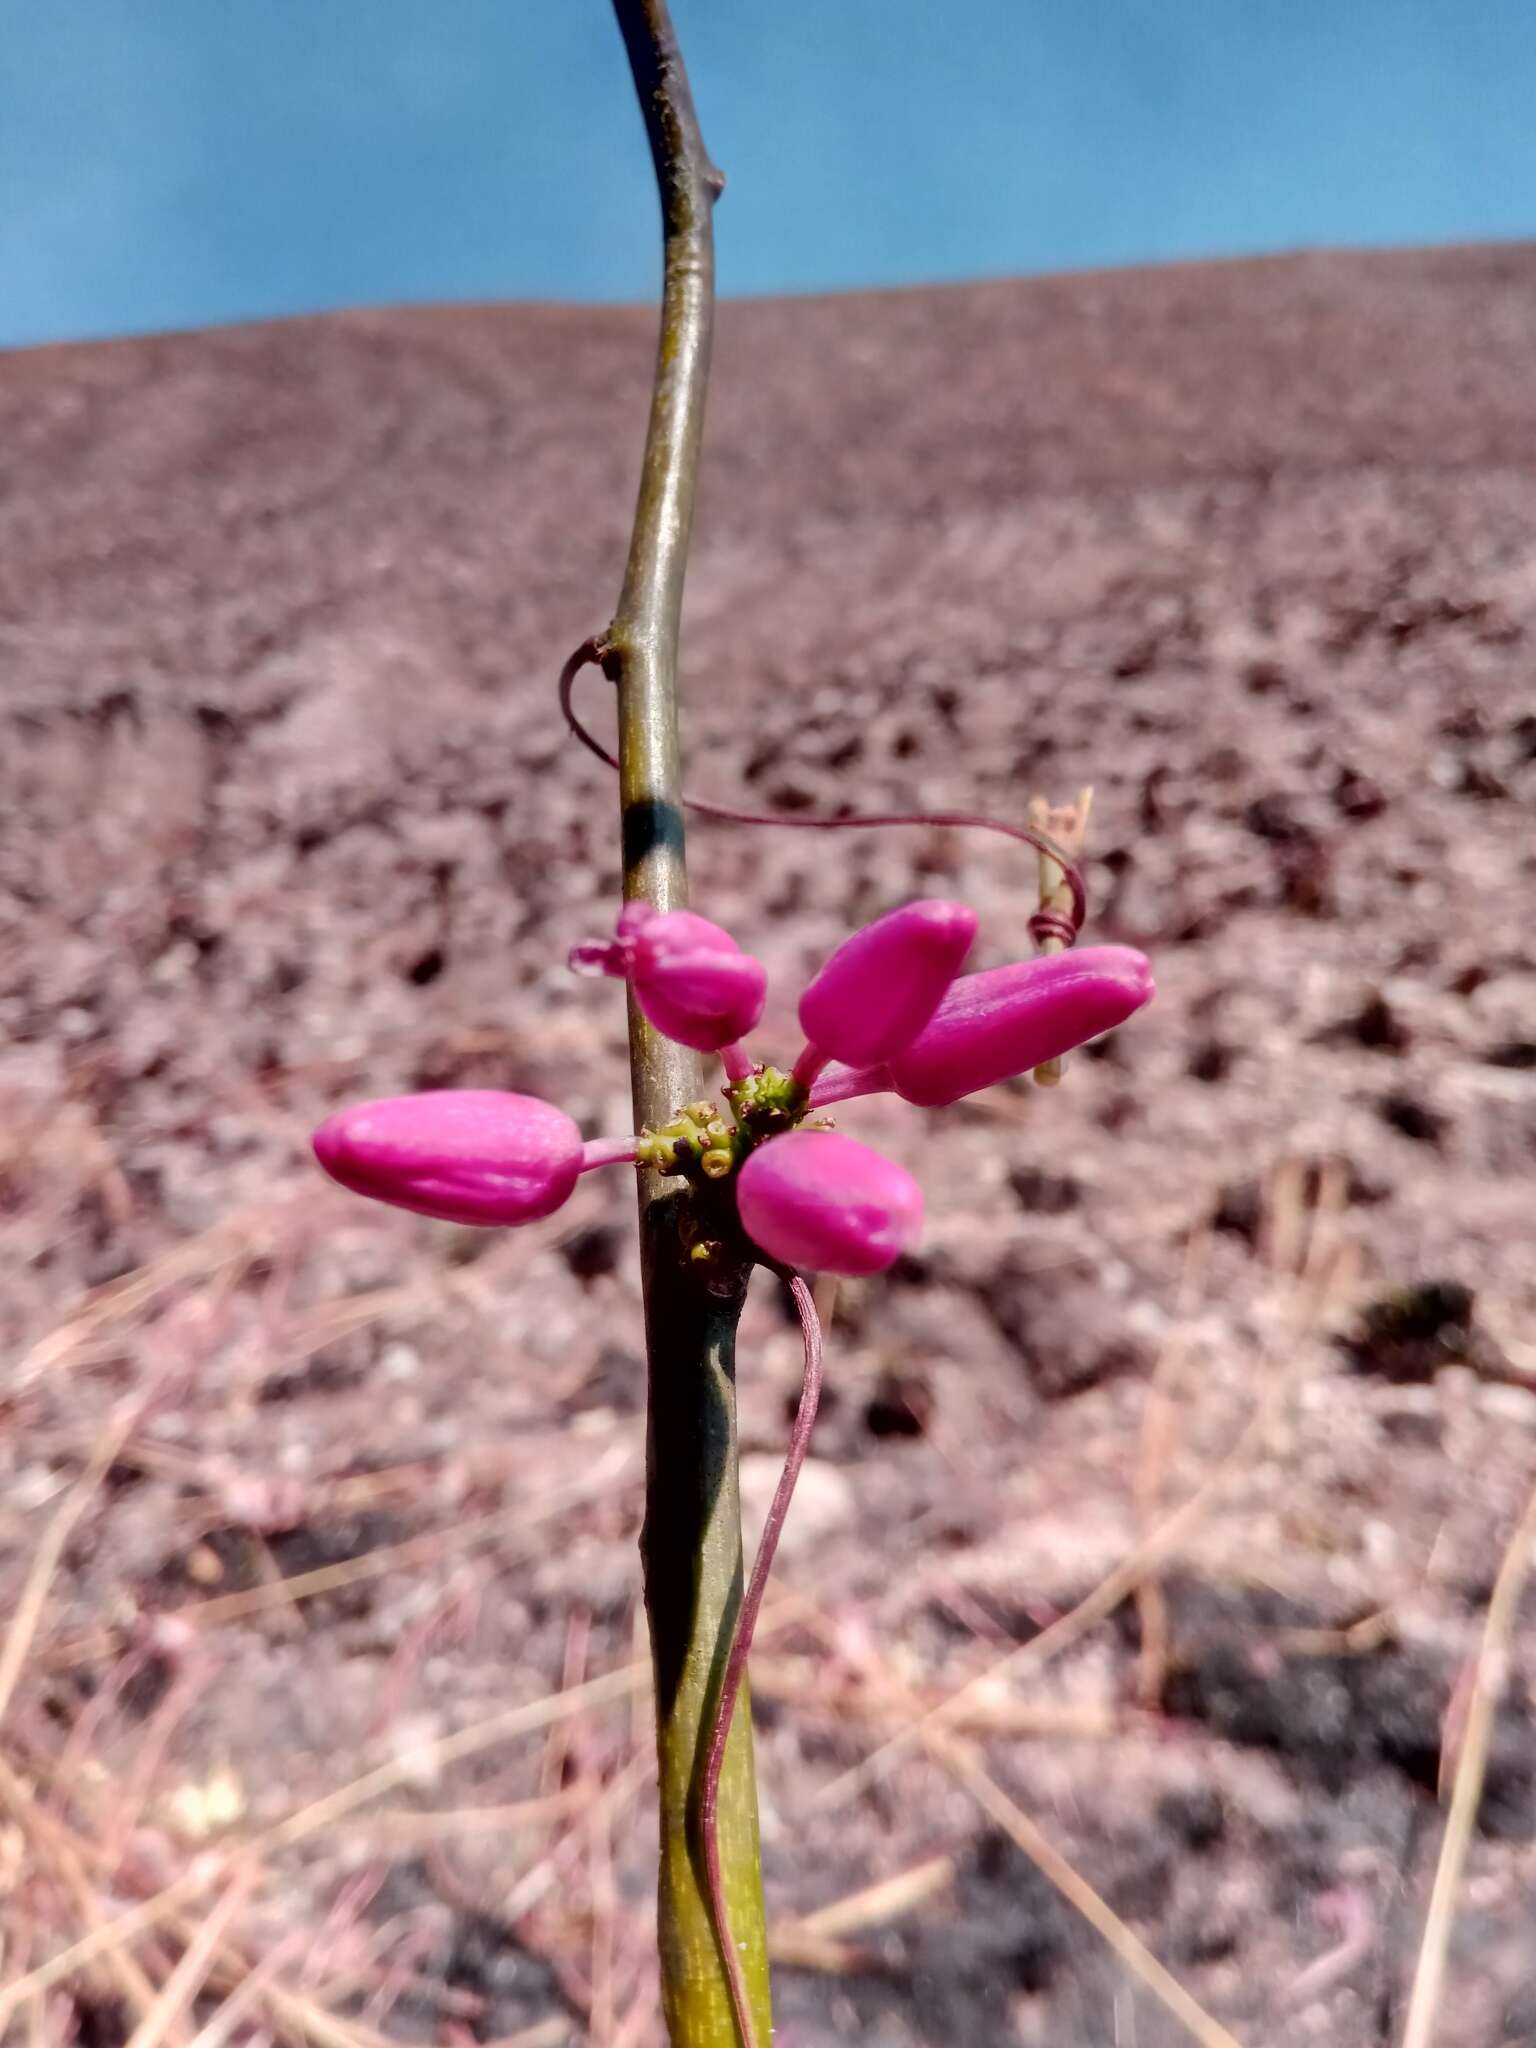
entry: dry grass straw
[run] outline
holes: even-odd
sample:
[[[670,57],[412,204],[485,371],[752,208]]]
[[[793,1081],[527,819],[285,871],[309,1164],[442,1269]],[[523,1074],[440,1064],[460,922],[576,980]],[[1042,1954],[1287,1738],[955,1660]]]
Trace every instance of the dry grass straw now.
[[[553,2016],[516,2032],[483,2044],[481,2048],[561,2048],[570,2039],[570,2022],[562,2016]]]
[[[160,2048],[165,2041],[186,2042],[180,2022],[187,2001],[205,1981],[228,1992],[224,2004],[186,2048],[202,2048],[225,2041],[256,2005],[263,2003],[285,2037],[309,2042],[313,2048],[388,2048],[384,2037],[363,2020],[339,2018],[312,1997],[278,1982],[277,1971],[299,1944],[293,1936],[256,1965],[227,1931],[228,1922],[258,1880],[260,1866],[254,1853],[265,1837],[229,1858],[229,1882],[222,1899],[203,1920],[194,1920],[171,1895],[181,1887],[169,1887],[152,1901],[155,1919],[182,1945],[183,1955],[157,1992],[124,1946],[111,1944],[102,1952],[101,1965],[142,2018],[129,2048]],[[70,1860],[84,1886],[86,1861],[101,1862],[100,1852],[43,1813],[8,1772],[0,1781],[0,1791],[47,1829],[55,1861]],[[15,1995],[27,1996],[34,2016],[43,2009],[34,1974],[7,1988],[0,2010],[0,2026],[11,2016]],[[541,2023],[512,2038],[531,2044],[566,2039],[570,2024],[563,2018]],[[291,1820],[314,1819],[324,1802],[318,1802]],[[100,1921],[93,1899],[82,1899],[81,1908]],[[109,1937],[122,1930],[119,1920],[101,1929]],[[205,1885],[210,1879],[206,1868],[197,1873]]]
[[[61,1888],[70,1896],[83,1922],[98,1936],[111,1929],[83,1856],[70,1831],[42,1810],[7,1763],[0,1756],[0,1802],[23,1832],[38,1866],[50,1872]],[[128,2010],[146,2018],[157,2004],[157,1989],[131,1952],[109,1942],[101,1951],[99,1981],[122,1998]],[[12,2012],[0,1991],[0,2027]],[[173,2027],[172,2038],[181,2038]]]
[[[31,1999],[104,1958],[122,1953],[128,1945],[202,1896],[212,1884],[258,1866],[263,1857],[299,1844],[379,1797],[414,1779],[426,1761],[438,1769],[506,1741],[547,1728],[557,1720],[625,1699],[649,1679],[648,1665],[631,1664],[597,1677],[568,1692],[551,1694],[500,1712],[410,1754],[402,1754],[309,1803],[227,1853],[200,1857],[170,1884],[102,1924],[0,1991],[0,2028],[10,2019],[24,2000]]]
[[[150,2009],[146,2011],[127,2042],[127,2048],[161,2048],[166,2039],[179,2033],[181,2018],[195,1999],[214,1966],[226,1928],[251,1889],[252,1873],[237,1872],[221,1897],[198,1926]]]
[[[0,1992],[0,2029],[23,2007],[36,2019],[46,1992],[79,1971],[103,1972],[136,2018],[134,2048],[191,2048],[184,2025],[187,2006],[205,1982],[228,1994],[198,2037],[197,2048],[218,2048],[259,2008],[282,2030],[319,2048],[376,2048],[381,2036],[281,1984],[270,1961],[253,1965],[227,1931],[270,1856],[312,1840],[413,1779],[425,1763],[437,1768],[629,1698],[642,1703],[649,1667],[641,1660],[493,1716],[360,1775],[228,1850],[202,1855],[163,1889],[106,1920],[82,1858],[68,1855],[69,1833],[59,1825],[48,1859],[75,1901],[85,1932]],[[1098,1733],[1078,1713],[1063,1717],[998,1700],[997,1680],[1041,1669],[1143,1586],[1189,1534],[1259,1437],[1294,1373],[1264,1370],[1265,1394],[1209,1480],[1179,1508],[1152,1526],[1137,1549],[1079,1606],[954,1693],[932,1702],[904,1688],[866,1703],[870,1714],[910,1716],[910,1724],[831,1791],[852,1789],[916,1742],[952,1773],[1100,1934],[1134,1976],[1208,2048],[1234,2048],[1233,2038],[1199,2007],[956,1738],[962,1727],[981,1733]],[[636,1785],[634,1767],[595,1792],[580,1786],[499,1807],[381,1814],[370,1823],[386,1839],[430,1844],[472,1832],[532,1828],[571,1817],[597,1905],[591,1928],[590,2038],[623,2048],[643,2016],[638,1999],[621,2020],[612,1833],[617,1811]],[[512,1514],[500,1512],[268,1587],[192,1605],[186,1618],[211,1626],[439,1557],[517,1521],[527,1526],[591,1493],[598,1481],[588,1477]],[[936,1858],[777,1931],[776,1952],[814,1967],[849,1968],[861,1959],[847,1937],[918,1905],[952,1879],[950,1859]],[[1298,1268],[1295,1310],[1284,1326],[1292,1344],[1323,1316],[1348,1282],[1349,1260],[1329,1241],[1326,1186],[1315,1214],[1301,1217],[1300,1177],[1279,1181],[1273,1200],[1294,1210],[1273,1225],[1274,1248]],[[103,1434],[47,1534],[0,1656],[1,1710],[31,1649],[54,1573],[69,1537],[133,1426],[131,1418]],[[135,1945],[157,1925],[176,1938],[181,1958],[156,1987],[134,1956]],[[796,1665],[763,1660],[758,1688],[793,1698],[815,1685]],[[38,1810],[21,1782],[8,1773],[0,1791],[34,1831]],[[564,1853],[554,1848],[518,1882],[520,1898],[544,1885]],[[565,2037],[563,2019],[519,2037],[528,2047]],[[1160,1473],[1160,1445],[1148,1426],[1143,1470]],[[225,1887],[211,1913],[198,1921],[189,1911],[217,1885]]]
[[[532,1501],[524,1499],[440,1530],[434,1530],[346,1559],[229,1594],[191,1601],[165,1611],[166,1617],[201,1628],[220,1626],[385,1576],[402,1567],[434,1563],[486,1539],[509,1532],[530,1533],[550,1518],[593,1499],[607,1497],[638,1473],[638,1455],[616,1445],[581,1477]],[[55,1669],[90,1661],[117,1646],[115,1636],[95,1635],[66,1641],[49,1659]]]
[[[1449,1810],[1406,2016],[1401,2048],[1431,2048],[1438,2015],[1457,1900],[1484,1784],[1493,1725],[1508,1676],[1508,1651],[1520,1600],[1531,1568],[1536,1539],[1536,1492],[1534,1488],[1505,1552],[1492,1593],[1476,1665]]]
[[[843,1975],[864,1965],[866,1955],[846,1939],[916,1911],[953,1884],[957,1870],[953,1856],[939,1854],[798,1918],[780,1923],[769,1931],[770,1956],[778,1963]]]
[[[1094,790],[1089,786],[1081,788],[1073,803],[1055,808],[1044,795],[1031,796],[1027,810],[1028,823],[1036,830],[1053,838],[1061,849],[1076,860],[1081,856],[1086,840]],[[1060,864],[1043,851],[1038,854],[1039,909],[1061,917],[1070,917],[1073,897]],[[1065,1058],[1058,1056],[1032,1070],[1035,1084],[1050,1088],[1060,1084],[1065,1070]],[[1067,942],[1063,936],[1052,934],[1039,941],[1038,952],[1047,956],[1061,953]]]
[[[1158,1354],[1147,1385],[1133,1489],[1138,1528],[1144,1536],[1156,1526],[1165,1479],[1176,1440],[1179,1411],[1175,1390],[1190,1349],[1191,1320],[1203,1293],[1211,1239],[1210,1228],[1200,1228],[1189,1241],[1175,1308],[1175,1320]],[[1167,1677],[1170,1637],[1167,1597],[1160,1576],[1150,1572],[1135,1592],[1140,1638],[1135,1690],[1137,1703],[1149,1713],[1160,1710]]]
[[[0,1721],[4,1718],[34,1641],[52,1582],[72,1533],[94,1499],[116,1457],[137,1424],[147,1402],[141,1398],[122,1411],[98,1436],[88,1461],[47,1528],[33,1556],[24,1587],[0,1652]]]
[[[392,1759],[307,1803],[240,1844],[201,1856],[167,1886],[107,1919],[85,1866],[98,1852],[44,1812],[18,1777],[0,1759],[0,1797],[29,1831],[48,1838],[51,1860],[73,1897],[89,1931],[0,1990],[0,2036],[24,2005],[39,2011],[44,1994],[79,1973],[103,1971],[141,2019],[156,2011],[163,1996],[133,1957],[133,1946],[156,1927],[168,1928],[187,1946],[197,1942],[201,1926],[187,1911],[221,1880],[237,1903],[259,1878],[264,1859],[312,1840],[430,1768],[434,1773],[495,1746],[644,1694],[651,1674],[648,1661],[640,1660],[504,1711]],[[618,1813],[655,1765],[648,1747],[619,1777],[595,1792],[578,1787],[500,1808],[381,1814],[376,1821],[386,1837],[425,1843],[494,1825],[519,1829],[578,1814],[601,1851]],[[243,1991],[251,1969],[221,1930],[199,1966],[242,2004],[226,2016],[225,2037],[253,2003],[263,2003],[288,2030],[319,2048],[374,2048],[383,2038],[359,2022],[339,2020],[316,2003],[263,1976],[257,1990]],[[547,1887],[556,1862],[552,1852],[523,1874],[516,1891],[524,1903]],[[160,2039],[181,2043],[185,2038],[168,2011]],[[527,2034],[528,2043],[565,2038],[540,2027]]]
[[[957,1870],[953,1857],[941,1854],[832,1902],[803,1917],[796,1924],[804,1930],[831,1937],[868,1930],[912,1911],[952,1884]]]
[[[396,1757],[316,1798],[244,1841],[199,1856],[163,1889],[107,1918],[100,1882],[108,1873],[106,1846],[79,1836],[40,1805],[25,1782],[0,1759],[0,1804],[11,1809],[73,1903],[84,1931],[75,1941],[0,1988],[0,2039],[20,2012],[45,2027],[47,1993],[77,1974],[90,1973],[122,2000],[144,2037],[135,2048],[191,2048],[184,2023],[186,2005],[203,1982],[228,1994],[203,2032],[216,2048],[259,2008],[286,2034],[321,2048],[376,2048],[383,2038],[361,2021],[340,2019],[317,2001],[281,1983],[270,1961],[254,1966],[228,1931],[229,1922],[266,1873],[269,1858],[324,1836],[391,1792],[495,1746],[631,1700],[643,1703],[650,1675],[648,1660],[640,1660],[498,1713]],[[609,1910],[593,1919],[593,2024],[614,2048],[620,2048],[629,2017],[619,2023],[615,1932],[619,1907],[612,1857],[616,1819],[655,1764],[648,1741],[627,1768],[608,1784],[573,1786],[502,1806],[383,1813],[365,1822],[384,1837],[426,1849],[464,1834],[529,1830],[570,1819],[577,1826],[570,1840],[585,1850],[595,1894],[605,1894]],[[566,1860],[558,1845],[522,1873],[515,1894],[526,1906],[556,1883]],[[134,1951],[158,1927],[182,1950],[181,1961],[168,1971],[164,1955],[156,1957],[158,1986]],[[565,2018],[516,2037],[530,2045],[566,2039],[570,2023]],[[219,1884],[226,1888],[210,1916],[195,1917],[192,1908]],[[583,1498],[595,1483],[590,1472],[579,1489]]]
[[[1004,1680],[1034,1675],[1107,1618],[1176,1553],[1246,1465],[1260,1444],[1283,1398],[1292,1391],[1305,1360],[1304,1339],[1329,1322],[1353,1288],[1358,1263],[1354,1246],[1336,1241],[1334,1223],[1344,1195],[1340,1184],[1325,1174],[1309,1224],[1299,1176],[1287,1161],[1276,1179],[1271,1199],[1283,1212],[1275,1230],[1296,1281],[1278,1339],[1265,1347],[1256,1372],[1262,1395],[1208,1479],[1152,1529],[1142,1542],[1076,1606],[970,1679],[821,1790],[814,1804],[829,1807],[845,1803],[935,1732],[954,1727]],[[1276,1354],[1282,1343],[1292,1354],[1286,1363]]]
[[[765,1654],[752,1662],[753,1696],[835,1715],[840,1722],[858,1721],[887,1727],[896,1712],[918,1717],[947,1703],[948,1697],[872,1668],[855,1683],[830,1681],[821,1659],[809,1656],[773,1656]],[[1007,1698],[985,1698],[966,1703],[954,1712],[950,1723],[957,1732],[1026,1739],[1109,1739],[1122,1729],[1122,1717],[1110,1708],[1081,1703],[1034,1703]]]
[[[216,1283],[226,1292],[257,1262],[271,1254],[295,1226],[312,1215],[316,1200],[308,1195],[286,1205],[263,1204],[223,1218],[197,1237],[186,1240],[136,1272],[95,1292],[23,1357],[16,1368],[14,1391],[21,1391],[53,1372],[76,1365],[87,1355],[90,1341],[108,1330],[136,1321],[173,1290]]]
[[[355,2021],[344,2021],[273,1979],[286,1944],[282,1944],[256,1969],[226,1928],[256,1883],[259,1868],[253,1857],[232,1861],[224,1895],[200,1922],[187,1915],[162,1891],[155,1918],[183,1949],[157,1990],[120,1938],[122,1920],[104,1921],[90,1875],[107,1876],[103,1850],[50,1816],[0,1758],[0,1796],[40,1848],[47,1865],[73,1895],[81,1915],[105,1939],[100,1954],[100,1975],[139,2017],[128,2048],[196,2048],[187,2042],[183,2011],[207,1981],[229,1991],[229,1999],[196,2040],[225,2038],[256,1999],[262,1999],[289,2039],[310,2041],[314,2048],[388,2048],[379,2034]],[[0,1995],[0,2029],[14,2013],[14,1994],[28,1998],[35,2035],[43,2023],[44,1998],[28,1989],[32,1978],[20,1978]],[[205,1858],[198,1877],[206,1885],[218,1858]]]
[[[356,1225],[350,1199],[333,1190],[308,1188],[287,1198],[253,1204],[220,1218],[202,1233],[178,1243],[136,1271],[87,1294],[73,1311],[23,1354],[11,1370],[6,1392],[23,1393],[55,1373],[75,1370],[100,1356],[97,1346],[158,1311],[169,1296],[184,1297],[205,1289],[214,1307],[228,1300],[251,1270],[312,1236],[333,1216]],[[424,1285],[380,1288],[354,1300],[328,1304],[314,1314],[288,1347],[290,1356],[306,1356],[335,1337],[385,1317],[432,1305]],[[579,1222],[582,1212],[574,1200],[557,1218],[519,1232],[521,1257],[548,1244]],[[474,1293],[467,1272],[453,1277],[453,1291]]]
[[[1269,1187],[1269,1262],[1293,1283],[1279,1337],[1260,1361],[1261,1398],[1209,1479],[1178,1508],[1155,1525],[1132,1553],[1072,1610],[922,1715],[823,1792],[822,1800],[845,1798],[918,1744],[956,1779],[1113,1951],[1125,1968],[1204,2048],[1240,2048],[1236,2038],[1199,2004],[997,1782],[953,1730],[982,1691],[991,1693],[1001,1678],[1037,1672],[1150,1582],[1158,1568],[1182,1544],[1262,1440],[1281,1398],[1293,1389],[1306,1354],[1303,1340],[1327,1323],[1352,1288],[1356,1267],[1353,1247],[1338,1241],[1337,1222],[1346,1196],[1341,1175],[1326,1170],[1318,1177],[1315,1201],[1307,1202],[1304,1163],[1287,1160]],[[1164,1464],[1172,1415],[1156,1406],[1142,1439],[1136,1492],[1142,1506],[1154,1497]],[[1203,1265],[1192,1253],[1180,1294],[1186,1310]],[[1284,1364],[1276,1351],[1282,1343],[1292,1354]],[[1142,1677],[1161,1678],[1157,1664]]]
[[[1091,1925],[1135,1978],[1177,2019],[1203,2048],[1241,2048],[1235,2036],[1211,2017],[1171,1974],[971,1754],[940,1730],[927,1730],[923,1737],[924,1747],[962,1784],[992,1821],[1001,1828],[1078,1913]]]
[[[277,1944],[263,1957],[230,1985],[221,2004],[192,2038],[188,2048],[224,2048],[238,2027],[243,2025],[279,1972],[298,1951],[300,1945],[297,1936],[291,1936]]]

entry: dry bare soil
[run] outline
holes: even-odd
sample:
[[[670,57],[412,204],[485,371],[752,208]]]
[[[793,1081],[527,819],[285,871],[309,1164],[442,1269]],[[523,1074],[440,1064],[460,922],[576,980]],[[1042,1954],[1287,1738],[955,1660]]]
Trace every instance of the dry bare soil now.
[[[1244,2048],[1397,2041],[1470,1709],[1491,1585],[1536,1477],[1536,1270],[1529,1252],[1535,1138],[1536,248],[1239,264],[724,310],[685,642],[685,746],[694,787],[783,811],[916,803],[1020,813],[1029,793],[1096,785],[1092,930],[1155,955],[1159,1000],[1048,1094],[1021,1084],[941,1114],[855,1103],[843,1121],[910,1163],[930,1200],[922,1253],[839,1301],[826,1413],[755,1664],[781,2043],[1165,2045],[1190,2028],[1036,1868],[1028,1822]],[[6,1353],[0,1565],[13,1614],[0,1795],[5,1973],[13,1982],[190,1869],[177,1909],[12,2014],[17,2039],[124,2041],[212,1910],[192,2028],[232,1991],[235,2039],[655,2043],[646,1708],[627,1682],[539,1706],[634,1657],[643,1397],[630,1189],[594,1175],[562,1216],[520,1235],[480,1236],[369,1209],[319,1182],[305,1133],[356,1094],[467,1082],[547,1093],[598,1133],[628,1128],[620,1001],[561,963],[614,909],[615,795],[557,728],[551,677],[616,593],[651,370],[650,313],[510,308],[376,314],[15,356],[0,366],[0,1329]],[[700,827],[694,896],[772,966],[764,1050],[792,1053],[796,988],[851,923],[923,889],[976,903],[988,962],[1023,950],[1034,875],[1013,849],[939,831],[839,837]],[[1450,2048],[1536,2043],[1536,1647],[1522,1607],[1462,1884],[1436,2041]],[[766,1497],[797,1376],[796,1337],[766,1282],[745,1323],[740,1368],[749,1494]],[[974,1678],[942,1741],[910,1733],[920,1713]],[[197,1858],[260,1838],[252,1875]],[[1191,1500],[1159,1551],[1137,1545]]]

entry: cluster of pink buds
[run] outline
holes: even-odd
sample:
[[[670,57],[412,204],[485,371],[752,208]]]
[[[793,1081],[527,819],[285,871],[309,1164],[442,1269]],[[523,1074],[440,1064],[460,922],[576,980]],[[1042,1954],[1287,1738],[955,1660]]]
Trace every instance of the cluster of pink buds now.
[[[904,1168],[828,1125],[820,1110],[862,1095],[887,1090],[916,1105],[938,1107],[1040,1066],[1122,1023],[1153,995],[1151,965],[1134,949],[1110,944],[1038,957],[971,974],[960,973],[976,931],[975,914],[959,903],[923,899],[888,913],[842,942],[802,994],[798,1015],[807,1043],[789,1071],[756,1064],[741,1042],[763,1014],[767,974],[722,928],[693,913],[626,905],[613,940],[584,942],[570,954],[574,969],[623,977],[640,1009],[659,1033],[724,1060],[726,1113],[707,1101],[686,1105],[660,1130],[585,1143],[569,1115],[536,1097],[493,1091],[442,1091],[359,1104],[334,1114],[315,1134],[316,1155],[330,1176],[358,1193],[430,1216],[475,1225],[519,1225],[550,1215],[567,1200],[584,1170],[626,1161],[686,1177],[702,1196],[694,1256],[709,1257],[739,1231],[759,1258],[780,1267],[862,1276],[883,1270],[915,1242],[923,1220],[922,1192]]]
[[[637,1007],[659,1033],[724,1062],[723,1104],[690,1102],[657,1131],[585,1143],[569,1115],[536,1097],[493,1091],[443,1091],[360,1104],[335,1114],[315,1133],[315,1152],[328,1173],[350,1189],[433,1217],[479,1225],[520,1225],[557,1212],[585,1170],[624,1161],[685,1178],[693,1191],[679,1232],[692,1258],[763,1262],[785,1273],[803,1326],[804,1375],[789,1451],[730,1639],[725,1671],[706,1740],[698,1812],[709,1897],[741,2043],[755,2040],[721,1859],[716,1809],[725,1748],[770,1567],[816,1414],[821,1380],[821,1332],[803,1269],[855,1277],[883,1271],[917,1240],[924,1216],[920,1188],[905,1168],[827,1125],[825,1107],[880,1090],[934,1108],[1039,1067],[1123,1022],[1152,996],[1151,966],[1140,952],[1114,945],[1055,953],[967,975],[960,972],[975,935],[976,916],[960,903],[918,900],[873,921],[838,946],[802,995],[798,1017],[807,1042],[788,1071],[756,1063],[742,1041],[763,1014],[767,974],[721,927],[691,912],[626,905],[612,940],[584,942],[570,954],[572,968],[625,979]],[[1050,935],[1070,943],[1077,921]]]

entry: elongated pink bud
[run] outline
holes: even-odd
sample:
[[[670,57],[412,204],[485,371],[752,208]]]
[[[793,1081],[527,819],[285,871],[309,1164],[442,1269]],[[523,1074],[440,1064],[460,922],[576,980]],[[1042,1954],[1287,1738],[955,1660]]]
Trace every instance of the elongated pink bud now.
[[[658,912],[642,902],[624,906],[613,942],[585,942],[571,950],[570,965],[579,972],[608,974],[628,979],[643,1015],[666,1036],[701,1052],[716,1052],[731,1045],[759,1022],[766,998],[766,971],[760,962],[743,951],[722,927],[689,911]]]
[[[738,1177],[738,1209],[745,1231],[768,1255],[788,1266],[852,1276],[875,1273],[888,1267],[917,1237],[924,1217],[921,1190],[905,1169],[859,1142],[835,1131],[795,1130],[766,1142],[750,1154]]]
[[[1150,961],[1133,948],[1112,945],[1082,949],[1011,964],[956,979],[929,1024],[909,1046],[886,1062],[894,1090],[911,1103],[938,1107],[1027,1071],[1122,1023],[1154,995]]]
[[[553,1213],[569,1198],[583,1164],[583,1145],[578,1126],[564,1111],[538,1098],[498,1090],[443,1090],[360,1103],[339,1111],[320,1126],[311,1142],[324,1171],[351,1191],[440,1220],[483,1226],[525,1224]]]
[[[908,903],[865,926],[839,945],[802,995],[799,1010],[800,1025],[818,1053],[856,1068],[882,1063],[911,1042],[928,1023],[961,966],[976,932],[976,914],[965,905],[937,899]]]

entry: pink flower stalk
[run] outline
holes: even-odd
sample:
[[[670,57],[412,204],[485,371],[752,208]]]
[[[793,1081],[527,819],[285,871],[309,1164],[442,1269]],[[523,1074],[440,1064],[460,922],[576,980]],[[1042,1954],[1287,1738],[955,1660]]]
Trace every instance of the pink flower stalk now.
[[[659,912],[645,903],[625,904],[612,942],[588,941],[572,949],[569,964],[578,972],[604,974],[628,980],[642,1013],[664,1035],[699,1052],[719,1052],[732,1045],[760,1021],[766,997],[766,970],[719,926],[687,910]]]
[[[969,906],[941,900],[922,900],[904,905],[861,928],[835,950],[800,998],[799,1021],[810,1044],[795,1070],[797,1078],[808,1081],[830,1058],[859,1068],[882,1063],[910,1043],[928,1023],[962,964],[975,935],[977,918]]]
[[[923,1222],[921,1189],[906,1170],[860,1142],[837,1132],[801,1129],[774,1138],[751,1153],[738,1175],[737,1202],[742,1224],[755,1243],[785,1266],[860,1277],[882,1271],[916,1240]]]
[[[314,1134],[313,1148],[321,1166],[336,1181],[356,1193],[441,1220],[482,1226],[527,1224],[555,1212],[569,1197],[586,1161],[579,1128],[563,1110],[536,1097],[499,1091],[443,1090],[355,1104],[331,1116]]]

